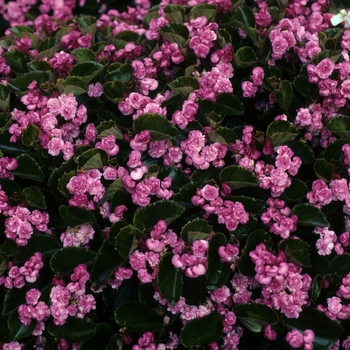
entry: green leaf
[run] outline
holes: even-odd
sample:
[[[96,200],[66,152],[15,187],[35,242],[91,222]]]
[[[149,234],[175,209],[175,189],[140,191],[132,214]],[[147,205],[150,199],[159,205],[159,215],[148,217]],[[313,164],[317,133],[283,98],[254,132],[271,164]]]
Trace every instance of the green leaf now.
[[[108,159],[108,155],[104,150],[96,148],[93,148],[88,150],[84,152],[76,159],[78,164],[79,168],[84,168],[85,170],[92,169],[102,169],[105,164],[107,163]]]
[[[225,127],[221,126],[214,130],[212,129],[209,130],[209,135],[210,141],[214,143],[217,142],[222,143],[220,144],[226,145],[234,143],[236,139],[236,135],[232,129]]]
[[[85,341],[92,337],[96,331],[96,325],[84,319],[76,317],[68,317],[64,325],[60,326],[56,326],[52,321],[48,324],[47,330],[51,335],[57,338],[63,338],[67,341],[71,343],[80,343]]]
[[[335,256],[331,262],[331,267],[333,272],[342,277],[349,273],[350,269],[350,255],[344,255]]]
[[[38,143],[40,133],[39,129],[36,125],[32,124],[29,124],[27,128],[24,129],[22,134],[21,136],[21,140],[23,144],[23,145],[28,147],[30,146],[34,146],[37,141]]]
[[[309,191],[309,190],[306,184],[302,181],[297,178],[292,178],[292,182],[290,186],[284,190],[283,195],[283,197],[291,201],[298,201],[304,198]]]
[[[279,88],[274,90],[274,95],[278,103],[282,109],[287,110],[290,106],[292,102],[293,98],[293,90],[292,86],[290,82],[286,80],[285,80],[280,83]]]
[[[306,329],[310,329],[314,331],[315,335],[315,339],[313,341],[313,350],[319,350],[330,349],[334,342],[338,340],[343,331],[342,326],[338,323],[329,319],[325,314],[325,313],[308,306],[303,308],[303,310],[296,319],[288,318],[290,319],[284,318],[284,322],[287,330],[288,331],[295,329],[299,330],[303,333]]]
[[[115,139],[123,140],[123,134],[121,130],[116,126],[114,121],[103,121],[105,122],[101,122],[96,128],[97,133],[98,131],[98,135],[100,138],[105,137],[109,135],[113,135],[117,138]]]
[[[71,54],[74,58],[76,62],[94,61],[98,60],[97,59],[96,53],[91,50],[87,48],[77,48],[71,52]]]
[[[124,189],[121,178],[118,178],[109,186],[102,199],[100,200],[99,205],[112,198],[116,192],[123,191]]]
[[[122,258],[128,258],[131,253],[137,248],[139,244],[138,239],[141,233],[139,229],[131,225],[122,228],[118,234],[116,238],[116,248]]]
[[[18,312],[17,310],[13,310],[10,315],[8,319],[8,328],[10,329],[12,337],[15,340],[19,340],[26,337],[30,336],[34,330],[36,326],[36,320],[32,319],[30,325],[28,326],[24,325],[19,319]]]
[[[205,316],[191,320],[185,324],[180,333],[180,338],[181,342],[184,346],[188,348],[192,346],[209,344],[209,343],[218,341],[222,337],[223,331],[223,322],[222,317],[217,311],[213,311],[213,312]]]
[[[258,180],[254,173],[242,167],[235,165],[230,165],[225,168],[220,172],[219,177],[221,183],[225,183],[229,185],[233,190],[235,189],[247,187],[254,187],[258,185]]]
[[[129,30],[124,30],[122,31],[117,33],[114,37],[114,38],[126,41],[127,42],[133,42],[138,40],[139,38],[139,34],[133,31]]]
[[[134,120],[133,127],[133,131],[137,134],[144,130],[147,130],[151,133],[152,141],[165,140],[170,140],[177,136],[179,133],[178,129],[169,121],[164,116],[157,114],[143,114]]]
[[[134,214],[133,225],[140,229],[141,231],[144,229],[152,229],[156,223],[160,220],[164,220],[168,225],[175,220],[184,212],[184,208],[176,204],[172,201],[158,201],[147,206],[142,208]]]
[[[293,81],[295,89],[304,97],[312,100],[316,100],[319,96],[319,92],[318,85],[315,83],[310,83],[308,77],[307,77],[303,75],[298,75]]]
[[[7,324],[7,318],[3,317],[0,317],[0,342],[3,343],[9,343],[11,342],[13,338]]]
[[[315,304],[321,292],[322,286],[323,277],[319,274],[318,274],[314,277],[311,289],[311,299]]]
[[[124,99],[124,92],[122,83],[118,81],[107,81],[103,86],[104,94],[108,100],[109,100],[115,104],[117,104],[122,100]]]
[[[333,169],[332,164],[327,161],[326,159],[322,158],[318,158],[315,162],[313,167],[316,174],[318,178],[323,180],[327,182],[331,181],[333,179],[334,173]]]
[[[262,243],[265,241],[272,240],[269,234],[263,230],[258,230],[254,231],[249,235],[241,255],[237,263],[238,268],[243,275],[250,276],[254,276],[256,272],[255,271],[255,265],[249,255],[251,251],[255,250],[258,244]]]
[[[50,263],[50,267],[53,272],[58,273],[63,273],[63,274],[71,272],[77,265],[81,264],[90,265],[95,259],[97,254],[90,250],[84,248],[78,247],[64,247],[56,252],[52,257]]]
[[[86,82],[81,77],[75,76],[69,76],[65,79],[58,79],[57,83],[56,85],[61,94],[67,94],[65,95],[73,94],[74,96],[78,96],[88,91],[88,87]]]
[[[189,76],[183,76],[174,80],[170,83],[167,85],[176,92],[181,94],[186,98],[195,90],[199,89],[199,83],[197,79]]]
[[[260,199],[256,199],[251,197],[239,195],[240,196],[230,196],[228,199],[235,202],[238,201],[242,203],[246,211],[250,213],[261,214],[265,211],[266,211],[266,203],[265,201]]]
[[[24,53],[20,51],[16,50],[11,50],[3,54],[3,56],[6,60],[10,67],[13,72],[17,74],[22,74],[28,72],[27,64],[29,60],[28,56]]]
[[[199,240],[206,239],[213,230],[213,226],[207,224],[207,221],[203,219],[197,218],[196,219],[190,222],[189,222],[184,226],[183,227],[181,231],[181,238],[186,242],[190,244],[192,244],[195,240]]]
[[[8,258],[6,254],[2,252],[1,251],[1,245],[0,247],[0,276],[1,276],[7,271],[8,263]]]
[[[279,249],[285,252],[288,262],[291,262],[296,265],[301,266],[307,267],[311,267],[310,257],[308,252],[309,248],[309,244],[302,240],[290,239],[286,239],[281,242],[279,246]]]
[[[313,162],[315,157],[315,155],[312,149],[304,142],[297,140],[293,140],[285,143],[294,153],[294,156],[299,156],[302,161],[303,164],[309,164]]]
[[[9,199],[10,204],[13,205],[18,205],[22,200],[22,193],[21,189],[15,181],[9,179],[1,178],[0,179],[0,183],[1,189],[5,192]]]
[[[98,252],[98,254],[94,263],[91,270],[91,277],[90,277],[93,288],[96,290],[106,283],[107,280],[110,279],[114,271],[126,261],[120,256],[115,248],[106,241],[102,245]]]
[[[22,154],[16,158],[18,165],[18,166],[13,172],[14,175],[21,178],[30,180],[38,182],[43,182],[44,180],[44,175],[42,170],[39,165],[32,157],[27,154]]]
[[[0,83],[0,110],[2,111],[6,111],[6,113],[9,109],[10,99],[10,94],[9,90],[5,85]]]
[[[80,347],[79,345],[79,350],[105,349],[106,349],[108,345],[110,340],[114,334],[115,333],[113,329],[108,324],[104,323],[100,323],[96,325],[96,331],[94,335],[87,340],[81,343]]]
[[[120,306],[115,310],[114,317],[116,322],[122,327],[126,327],[128,330],[138,332],[154,331],[161,330],[164,326],[163,320],[163,316],[156,311],[155,309],[140,302],[134,301],[127,301]]]
[[[71,206],[61,205],[59,209],[60,214],[65,222],[71,227],[79,226],[82,225],[90,223],[96,223],[96,219],[93,213],[90,211],[84,208],[80,207],[75,207]]]
[[[239,69],[248,67],[256,63],[257,59],[255,55],[253,48],[248,46],[246,46],[239,48],[235,53],[233,63],[234,67]]]
[[[42,60],[36,60],[27,63],[27,66],[30,71],[52,71],[53,69],[52,65],[46,61]]]
[[[180,23],[169,23],[168,25],[160,27],[159,31],[164,38],[171,42],[175,43],[180,47],[178,48],[183,48],[187,40],[188,40],[189,34],[188,28],[184,25]]]
[[[206,285],[209,290],[214,290],[221,287],[226,283],[230,273],[230,263],[224,262],[222,261],[218,252],[219,246],[227,246],[227,241],[225,235],[221,233],[217,232],[212,237],[209,242],[208,255],[207,263],[206,280]]]
[[[29,188],[25,188],[22,192],[23,198],[25,199],[28,206],[41,209],[46,209],[47,207],[45,202],[45,198],[39,188],[35,187],[36,186],[32,186]]]
[[[203,16],[207,18],[207,20],[210,20],[215,15],[216,11],[216,7],[215,5],[207,4],[200,4],[191,8],[190,15],[190,19],[195,19],[195,18]]]
[[[131,82],[133,79],[133,69],[131,65],[132,64],[127,63],[123,64],[118,63],[113,66],[114,65],[109,66],[108,73],[105,77],[106,80],[109,81],[125,83],[126,82]]]
[[[234,17],[237,21],[241,22],[250,27],[255,27],[255,17],[251,9],[247,6],[241,6],[239,7],[238,7],[234,15]]]
[[[34,71],[18,77],[12,80],[8,81],[7,86],[10,91],[16,93],[20,93],[28,91],[28,85],[34,81],[35,79],[39,85],[44,83],[48,81],[50,81],[48,73],[43,71]]]
[[[28,260],[33,254],[33,252],[40,252],[43,258],[48,258],[52,256],[61,246],[57,239],[55,237],[44,234],[34,234],[30,239],[27,244],[27,245],[19,247],[19,252],[22,258]]]
[[[307,226],[320,226],[322,227],[329,226],[329,224],[324,214],[317,208],[312,205],[308,204],[297,204],[292,210],[292,214],[294,214],[298,216],[298,225]]]
[[[71,77],[72,76],[77,76],[82,78],[85,83],[88,83],[93,79],[101,72],[104,67],[103,65],[94,61],[83,61],[85,62],[80,62],[73,66],[73,67],[70,72]]]
[[[157,278],[157,282],[159,290],[163,298],[165,298],[169,303],[174,304],[179,301],[181,295],[182,289],[182,270],[175,267],[172,263],[172,258],[175,254],[168,252],[170,253],[166,253],[162,256],[158,266]]]
[[[283,144],[299,135],[299,132],[296,126],[292,124],[287,121],[282,120],[278,120],[269,124],[268,128],[267,126],[266,136],[269,137],[274,147],[278,145]]]
[[[44,59],[46,57],[49,59],[53,57],[55,53],[59,52],[60,46],[60,42],[57,38],[51,37],[49,37],[45,39],[40,43],[38,51],[39,51],[39,57],[40,59]],[[70,28],[69,31],[73,29],[74,28]]]
[[[208,167],[210,168],[204,170],[198,169],[197,169],[193,172],[190,179],[198,185],[197,187],[205,185],[208,181],[212,180],[216,180],[218,176],[218,169],[212,166]],[[173,196],[172,199],[174,198]]]
[[[167,6],[164,9],[164,13],[166,17],[169,21],[181,23],[183,23],[184,19],[185,11],[183,7],[178,5],[172,4]]]
[[[225,114],[228,115],[243,115],[244,113],[244,107],[242,102],[238,97],[233,94],[227,93],[221,93],[216,96],[216,104],[220,106],[220,108],[224,108]]]
[[[278,316],[276,311],[266,305],[262,304],[254,303],[248,303],[246,304],[242,304],[238,305],[235,309],[235,313],[237,314],[239,321],[251,331],[255,333],[261,332],[264,326],[268,324],[277,324],[279,320]]]
[[[194,207],[194,206],[191,201],[192,195],[193,197],[196,193],[197,188],[197,184],[192,182],[181,187],[178,192],[174,195],[172,196],[172,200],[177,204],[183,207]]]
[[[326,128],[338,136],[342,138],[349,138],[350,136],[350,117],[346,116],[336,116],[331,119],[326,126]]]
[[[319,155],[319,158],[323,158],[330,162],[333,160],[340,161],[342,158],[344,154],[342,150],[343,145],[349,143],[349,139],[342,139],[340,140],[336,140],[330,143],[329,144],[325,150]]]

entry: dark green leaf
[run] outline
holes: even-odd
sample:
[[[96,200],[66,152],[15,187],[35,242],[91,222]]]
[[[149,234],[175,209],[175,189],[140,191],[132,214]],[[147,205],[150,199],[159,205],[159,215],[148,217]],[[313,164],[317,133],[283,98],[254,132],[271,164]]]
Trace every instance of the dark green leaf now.
[[[295,88],[302,96],[312,100],[316,100],[319,96],[318,84],[314,83],[310,83],[308,77],[307,77],[303,75],[298,75],[294,80],[294,86]]]
[[[119,82],[123,83],[127,82],[131,82],[133,78],[133,69],[131,65],[132,64],[127,63],[123,64],[119,64],[113,71],[113,66],[109,66],[108,73],[105,78],[108,81]]]
[[[197,183],[198,186],[202,186],[211,180],[216,180],[218,176],[218,169],[212,166],[207,169],[203,170],[199,169],[197,169],[193,172],[191,176],[191,180],[196,183]]]
[[[151,133],[152,141],[165,140],[170,140],[177,136],[179,133],[178,129],[169,121],[164,116],[157,114],[143,114],[134,120],[133,127],[133,131],[137,134],[144,130],[147,130]]]
[[[57,273],[67,273],[72,271],[77,265],[82,264],[89,265],[93,262],[96,257],[96,253],[90,250],[84,248],[78,247],[64,247],[56,252],[52,257],[50,263],[51,270]]]
[[[255,27],[255,17],[251,9],[247,6],[241,6],[240,8],[239,6],[234,15],[234,17],[237,21],[241,22],[250,27]]]
[[[79,226],[85,224],[91,223],[95,223],[96,219],[93,213],[90,211],[84,208],[80,207],[75,207],[71,206],[61,205],[59,209],[60,214],[65,222],[71,227]]]
[[[237,265],[241,273],[248,276],[254,276],[256,272],[255,271],[255,265],[248,254],[255,249],[258,244],[262,243],[271,239],[270,235],[266,232],[262,230],[256,230],[251,233],[248,237],[247,241],[242,252],[242,254],[239,259]]]
[[[286,80],[285,80],[280,83],[279,88],[274,90],[274,95],[278,103],[282,109],[287,110],[290,106],[292,102],[293,98],[293,90],[292,86],[290,82]]]
[[[93,148],[88,150],[84,152],[78,157],[77,156],[77,161],[79,168],[83,168],[87,170],[90,169],[102,169],[105,164],[107,163],[108,159],[108,155],[104,150],[96,148]]]
[[[103,65],[94,61],[85,61],[83,62],[78,63],[71,69],[70,74],[72,76],[76,76],[81,77],[84,81],[85,83],[89,83],[91,80],[95,78],[97,74],[101,72],[104,67]]]
[[[16,310],[12,311],[8,319],[8,328],[10,329],[12,337],[15,340],[19,340],[26,337],[30,336],[34,330],[36,325],[36,320],[32,319],[30,325],[28,326],[24,325],[19,319],[18,312],[19,311]]]
[[[7,271],[8,265],[8,258],[6,254],[2,252],[1,251],[1,245],[0,247],[0,276],[1,276]]]
[[[264,200],[252,198],[250,197],[240,195],[238,196],[230,196],[228,199],[235,202],[237,201],[241,202],[244,206],[245,210],[250,213],[261,214],[265,211],[266,211],[266,203]]]
[[[12,80],[8,81],[7,86],[11,92],[18,93],[24,92],[28,91],[28,85],[34,81],[35,80],[38,84],[42,84],[50,80],[49,78],[49,74],[47,72],[41,71],[34,71],[18,77]]]
[[[192,77],[188,76],[184,76],[176,79],[167,85],[176,92],[181,94],[185,97],[187,98],[190,94],[192,92],[195,90],[199,89],[199,84],[198,80]]]
[[[350,269],[350,255],[346,255],[344,254],[345,255],[340,255],[335,257],[331,262],[331,265],[332,271],[342,277],[349,273]]]
[[[22,74],[28,72],[27,64],[29,60],[28,56],[24,53],[20,51],[16,50],[11,50],[3,54],[3,56],[6,60],[10,67],[13,72],[17,74]]]
[[[199,240],[206,239],[213,230],[213,226],[207,224],[206,220],[197,218],[196,219],[190,222],[189,222],[182,228],[181,233],[181,238],[186,242],[190,244],[192,244],[195,240]]]
[[[221,93],[216,96],[216,104],[220,106],[220,108],[224,108],[225,114],[230,115],[243,115],[244,113],[244,107],[242,102],[238,97],[233,94],[227,93]]]
[[[208,254],[207,266],[206,277],[206,285],[209,290],[214,290],[223,286],[226,282],[229,276],[231,270],[230,267],[230,263],[223,262],[219,255],[218,250],[221,246],[227,246],[227,241],[225,235],[221,233],[217,232],[212,237],[209,243]]]
[[[291,201],[297,201],[303,199],[309,191],[309,190],[306,184],[302,181],[297,178],[292,178],[292,182],[290,186],[284,190],[283,195],[283,197]]]
[[[301,266],[307,267],[311,267],[311,264],[308,249],[309,251],[309,244],[302,240],[291,239],[287,239],[282,241],[279,246],[279,249],[285,252],[288,262],[291,262],[296,265]]]
[[[258,180],[253,172],[250,171],[245,168],[235,165],[230,165],[222,170],[219,175],[220,182],[228,184],[233,190],[235,189],[254,186],[254,187],[258,185]]]
[[[304,142],[297,140],[293,140],[285,143],[294,153],[294,155],[300,157],[300,160],[301,158],[303,164],[309,164],[313,162],[315,157],[315,155],[312,149]]]
[[[308,204],[297,204],[292,210],[292,214],[296,214],[298,217],[298,224],[304,226],[319,226],[323,227],[325,226],[329,226],[329,224],[324,214],[317,208],[312,205]]]
[[[326,159],[322,158],[318,158],[315,162],[313,167],[317,177],[327,182],[331,181],[333,178],[334,174],[332,164],[328,163],[328,162]]]
[[[121,178],[119,178],[115,180],[108,188],[102,199],[100,200],[99,204],[101,204],[108,200],[112,198],[117,191],[121,191],[124,190],[124,189]]]
[[[311,289],[311,299],[315,304],[320,294],[322,287],[322,283],[323,279],[321,275],[320,276],[319,274],[314,277]]]
[[[204,344],[205,345],[217,341],[222,337],[223,331],[223,323],[222,316],[216,311],[202,317],[191,320],[185,324],[180,333],[180,339],[182,344],[187,348],[193,346]]]
[[[68,317],[65,324],[61,326],[57,326],[51,321],[48,326],[47,331],[53,336],[57,338],[63,338],[67,341],[71,343],[80,343],[86,341],[94,335],[96,331],[96,325],[84,319],[79,318],[75,317]]]
[[[183,23],[185,11],[183,7],[178,5],[172,4],[165,7],[164,10],[165,15],[168,20],[174,22]]]
[[[297,329],[303,333],[305,329],[309,329],[313,330],[315,334],[315,338],[313,341],[313,350],[319,350],[330,349],[330,348],[336,340],[338,340],[343,331],[343,329],[340,324],[335,321],[330,320],[325,314],[325,313],[308,306],[303,309],[303,310],[299,315],[299,317],[294,319],[290,318],[290,319],[285,318],[284,320],[286,328],[289,331],[293,329]]]
[[[8,111],[9,109],[10,98],[10,94],[9,90],[5,85],[0,83],[0,110],[3,111]]]
[[[174,304],[179,301],[181,295],[182,287],[182,270],[175,267],[172,263],[172,257],[175,255],[172,253],[165,253],[162,257],[160,261],[158,266],[157,281],[159,290],[163,298],[165,298],[169,303]]]
[[[133,42],[138,40],[139,36],[139,34],[133,31],[129,30],[123,30],[125,31],[118,32],[114,37],[114,38],[123,40],[129,42]]]
[[[85,48],[77,48],[71,52],[71,55],[75,58],[76,62],[95,61],[97,60],[97,58],[96,54],[92,50]]]
[[[330,143],[329,144],[325,150],[319,155],[319,158],[323,158],[330,162],[334,160],[338,161],[342,159],[343,155],[343,153],[342,149],[343,145],[349,143],[349,139],[343,139],[339,140],[336,140]]]
[[[39,165],[32,157],[27,154],[22,154],[16,158],[17,160],[18,166],[13,172],[14,175],[21,178],[31,180],[38,182],[43,182],[44,180],[44,175],[42,170]]]
[[[41,42],[39,48],[39,57],[40,59],[44,59],[46,57],[50,59],[54,56],[54,54],[58,52],[60,48],[60,41],[56,38],[52,37],[48,37]],[[69,28],[69,31],[74,28],[71,28],[73,27]]]
[[[138,243],[138,238],[140,235],[140,230],[132,225],[128,225],[128,226],[122,228],[118,234],[116,240],[116,248],[122,258],[128,258],[131,253],[138,247],[139,241]]]
[[[251,331],[256,333],[261,332],[264,326],[268,324],[274,324],[278,323],[279,319],[277,313],[271,308],[266,305],[262,304],[254,303],[248,303],[246,304],[241,304],[236,307],[235,311],[238,317],[239,321]]]
[[[115,321],[122,327],[126,327],[129,331],[141,332],[161,330],[164,326],[163,320],[163,316],[154,309],[140,302],[134,301],[127,301],[116,309],[114,315]]]
[[[33,124],[29,124],[28,127],[23,130],[23,132],[21,136],[21,140],[23,144],[23,145],[28,147],[30,146],[34,146],[35,144],[39,139],[40,132],[38,127],[37,126]]]
[[[153,228],[156,223],[160,220],[164,220],[168,225],[172,222],[182,214],[185,209],[172,201],[158,201],[154,203],[142,208],[134,215],[133,224],[142,231],[144,229],[149,229]]]
[[[172,195],[172,200],[177,204],[183,207],[192,207],[194,206],[191,201],[192,196],[196,195],[197,186],[196,184],[191,182],[181,187],[179,191],[173,196]]]
[[[13,339],[7,323],[7,318],[1,316],[0,319],[0,342],[3,343],[10,343],[12,340]]]
[[[51,64],[46,61],[42,60],[35,60],[37,61],[32,61],[28,63],[27,64],[28,69],[31,71],[52,71],[53,68]]]
[[[91,281],[92,285],[96,290],[106,283],[106,282],[112,275],[115,270],[125,262],[125,259],[121,258],[116,249],[106,241],[102,245],[98,252],[97,257],[91,271]]]
[[[23,198],[25,199],[28,206],[41,209],[46,209],[45,197],[43,195],[39,188],[33,186],[29,188],[25,188],[22,192]]]
[[[58,188],[61,193],[65,198],[69,199],[71,196],[67,188],[67,185],[72,177],[75,176],[76,176],[77,172],[74,170],[64,174],[63,175],[58,181]]]
[[[100,323],[96,325],[96,331],[94,335],[86,341],[82,342],[78,350],[106,349],[111,338],[114,334],[115,333],[112,328],[108,324],[104,323]]]
[[[207,20],[209,20],[215,15],[216,11],[216,7],[215,5],[207,4],[200,4],[191,8],[190,15],[190,19],[195,19],[195,18],[203,16],[207,18]]]
[[[17,205],[21,202],[22,198],[22,193],[21,189],[15,181],[9,179],[1,178],[0,179],[0,183],[1,189],[5,192],[9,199],[10,204],[15,205],[13,204]]]
[[[350,117],[346,116],[337,116],[332,118],[326,126],[326,128],[335,134],[341,137],[342,138],[349,138],[350,136]]]
[[[235,54],[233,64],[235,68],[245,68],[255,64],[255,63],[257,59],[254,52],[253,48],[248,46],[245,46],[238,49]]]
[[[105,137],[109,135],[113,135],[117,138],[115,139],[123,140],[123,134],[120,129],[116,126],[114,121],[103,121],[105,122],[101,122],[96,128],[97,133],[98,131],[98,135],[101,139],[101,137]]]
[[[108,81],[103,85],[104,93],[104,94],[108,100],[109,100],[115,104],[119,103],[124,97],[124,92],[122,83],[118,81]]]
[[[184,25],[180,23],[170,23],[169,25],[163,26],[159,29],[159,31],[164,38],[171,42],[175,43],[180,47],[178,48],[183,48],[187,40],[188,40],[189,34],[188,28]]]
[[[52,256],[61,246],[58,241],[55,237],[44,234],[36,234],[31,237],[26,246],[19,247],[19,251],[22,258],[29,259],[33,254],[33,252],[40,252],[43,258],[47,258]]]
[[[86,82],[81,77],[75,76],[68,76],[65,80],[61,79],[58,80],[56,85],[61,94],[67,94],[65,95],[73,94],[74,96],[78,96],[88,91],[88,87]]]
[[[232,129],[225,127],[221,126],[214,130],[212,129],[209,130],[209,135],[210,141],[214,143],[218,142],[224,145],[227,145],[235,142],[236,138],[236,135]]]
[[[299,132],[295,125],[283,120],[278,120],[269,124],[268,128],[267,126],[266,136],[269,137],[273,145],[274,146],[275,146],[286,143],[286,142],[291,140],[300,134],[299,133]]]

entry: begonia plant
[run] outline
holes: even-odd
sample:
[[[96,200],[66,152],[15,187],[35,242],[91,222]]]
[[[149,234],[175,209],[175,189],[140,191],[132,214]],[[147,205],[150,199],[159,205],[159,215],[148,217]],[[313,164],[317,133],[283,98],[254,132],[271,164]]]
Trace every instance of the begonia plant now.
[[[91,350],[250,349],[350,349],[350,9],[347,0],[228,0],[94,1],[1,1],[0,86],[0,349]]]

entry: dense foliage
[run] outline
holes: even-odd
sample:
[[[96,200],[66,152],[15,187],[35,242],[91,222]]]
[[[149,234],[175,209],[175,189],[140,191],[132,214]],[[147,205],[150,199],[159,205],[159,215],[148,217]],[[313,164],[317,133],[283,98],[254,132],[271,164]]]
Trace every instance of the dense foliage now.
[[[254,1],[214,0],[163,0],[157,3],[141,0],[121,5],[115,2],[41,0],[1,3],[3,36],[0,40],[0,263],[0,350],[57,349],[157,350],[170,349],[350,349],[350,116],[350,13],[344,0],[258,0]]]

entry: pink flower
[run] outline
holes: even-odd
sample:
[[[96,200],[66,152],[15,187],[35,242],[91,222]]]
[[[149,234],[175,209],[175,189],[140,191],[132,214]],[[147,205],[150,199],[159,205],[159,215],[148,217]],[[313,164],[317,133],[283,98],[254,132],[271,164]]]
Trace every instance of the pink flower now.
[[[88,92],[87,93],[89,97],[100,97],[103,93],[103,88],[102,84],[101,84],[97,82],[96,84],[89,84],[88,88]]]
[[[247,98],[255,97],[256,93],[258,89],[257,88],[252,82],[248,81],[244,81],[242,84],[243,96]]]
[[[292,331],[288,332],[285,338],[292,348],[296,348],[300,347],[304,344],[304,340],[303,336],[298,330],[294,329]]]
[[[331,75],[335,68],[335,63],[331,60],[328,58],[326,58],[321,61],[321,62],[317,64],[315,68],[315,72],[318,76],[321,79],[325,79],[329,77]]]

